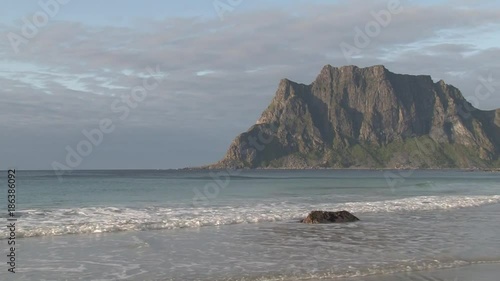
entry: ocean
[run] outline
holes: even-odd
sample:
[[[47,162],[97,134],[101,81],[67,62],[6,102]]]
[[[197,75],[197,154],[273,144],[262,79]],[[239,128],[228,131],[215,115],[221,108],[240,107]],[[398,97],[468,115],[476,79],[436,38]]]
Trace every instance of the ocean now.
[[[17,171],[16,179],[16,274],[8,272],[7,239],[10,230],[4,226],[0,230],[4,252],[0,280],[299,280],[335,280],[342,277],[352,280],[431,270],[446,270],[474,265],[487,265],[500,268],[500,172],[437,170],[416,171],[334,170],[296,170],[202,171],[176,170],[123,170],[73,171],[60,179],[51,171]],[[361,220],[355,223],[306,225],[297,222],[313,210],[348,210]],[[1,175],[5,182],[2,218],[7,220],[7,174],[4,170]]]

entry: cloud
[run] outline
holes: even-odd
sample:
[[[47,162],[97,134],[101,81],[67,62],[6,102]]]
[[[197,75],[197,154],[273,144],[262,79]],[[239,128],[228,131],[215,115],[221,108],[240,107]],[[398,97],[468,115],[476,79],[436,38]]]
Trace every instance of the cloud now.
[[[222,155],[233,137],[253,124],[272,98],[280,79],[285,77],[303,83],[310,83],[326,63],[338,66],[348,64],[339,46],[343,42],[353,43],[356,27],[363,29],[368,22],[374,20],[373,14],[386,8],[387,1],[338,1],[333,4],[298,4],[271,10],[237,10],[226,15],[223,22],[217,18],[195,17],[173,18],[146,21],[122,27],[97,25],[79,22],[53,21],[26,45],[21,46],[19,55],[14,53],[6,40],[0,41],[1,66],[0,79],[2,86],[0,93],[0,128],[19,132],[45,135],[47,140],[55,130],[67,139],[78,138],[80,130],[93,125],[101,118],[114,117],[110,107],[113,101],[129,94],[131,89],[140,83],[146,73],[145,68],[160,65],[161,70],[168,75],[160,88],[150,93],[145,101],[132,111],[130,117],[119,126],[126,132],[139,129],[150,132],[151,136],[174,132],[186,135],[187,141],[153,146],[157,151],[171,145],[183,151],[205,139],[209,146],[218,147],[216,152],[201,153],[192,166],[215,161],[213,155]],[[384,64],[395,73],[430,74],[436,80],[443,79],[461,89],[465,96],[472,94],[478,83],[478,77],[492,76],[496,81],[500,81],[500,62],[494,59],[500,56],[499,6],[480,6],[451,6],[446,2],[431,5],[402,1],[403,12],[391,16],[391,22],[349,63],[364,66]],[[498,92],[477,105],[485,109],[500,107],[500,98]],[[11,24],[0,24],[0,30],[3,34],[19,28]],[[165,167],[178,167],[174,157],[165,161]],[[15,138],[4,138],[0,145],[15,145]],[[128,149],[139,151],[144,147],[133,142]],[[126,134],[132,139],[141,139],[138,135]],[[47,156],[47,165],[54,160]],[[146,160],[136,164],[144,166]]]

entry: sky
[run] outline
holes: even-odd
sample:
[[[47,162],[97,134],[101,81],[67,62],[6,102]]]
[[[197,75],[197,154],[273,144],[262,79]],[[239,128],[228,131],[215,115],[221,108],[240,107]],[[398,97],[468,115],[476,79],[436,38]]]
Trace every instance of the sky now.
[[[273,97],[281,78],[286,78],[304,84],[311,83],[326,63],[333,66],[354,65],[362,67],[382,64],[395,73],[431,75],[434,81],[442,80],[460,89],[465,97],[478,108],[486,110],[500,108],[500,1],[414,1],[406,0],[364,1],[360,0],[332,1],[195,0],[187,1],[62,0],[16,1],[2,1],[0,19],[0,168],[36,169],[165,169],[198,166],[215,162],[221,159],[234,138],[254,124]],[[490,86],[478,89],[486,83]]]

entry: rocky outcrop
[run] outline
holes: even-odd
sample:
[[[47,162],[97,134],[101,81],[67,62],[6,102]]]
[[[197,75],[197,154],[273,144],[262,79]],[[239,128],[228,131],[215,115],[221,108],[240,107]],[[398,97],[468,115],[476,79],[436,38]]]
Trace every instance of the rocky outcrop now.
[[[357,217],[347,211],[343,210],[338,212],[318,211],[313,211],[309,213],[307,217],[300,221],[303,223],[315,224],[318,223],[341,223],[359,221]]]
[[[327,65],[321,71],[313,83],[308,85],[300,84],[284,79],[280,81],[275,97],[256,123],[246,132],[235,138],[223,159],[208,168],[345,168],[349,167],[368,168],[489,168],[500,167],[500,109],[489,111],[478,110],[466,101],[459,90],[443,81],[433,82],[430,76],[423,75],[417,76],[392,73],[383,66],[360,68],[354,66],[334,67]]]

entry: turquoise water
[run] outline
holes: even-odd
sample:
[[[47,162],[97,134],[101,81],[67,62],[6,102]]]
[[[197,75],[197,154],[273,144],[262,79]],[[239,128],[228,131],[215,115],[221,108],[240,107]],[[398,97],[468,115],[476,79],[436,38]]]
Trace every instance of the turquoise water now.
[[[17,203],[18,212],[18,272],[14,278],[5,271],[0,272],[0,280],[302,280],[324,278],[351,277],[407,271],[455,267],[480,263],[497,264],[500,260],[498,231],[500,218],[500,173],[451,171],[366,171],[362,170],[262,171],[76,171],[59,179],[50,171],[18,171]],[[296,222],[314,209],[351,211],[361,219],[358,223],[327,225],[303,225]],[[2,237],[7,235],[6,229],[1,229]]]

